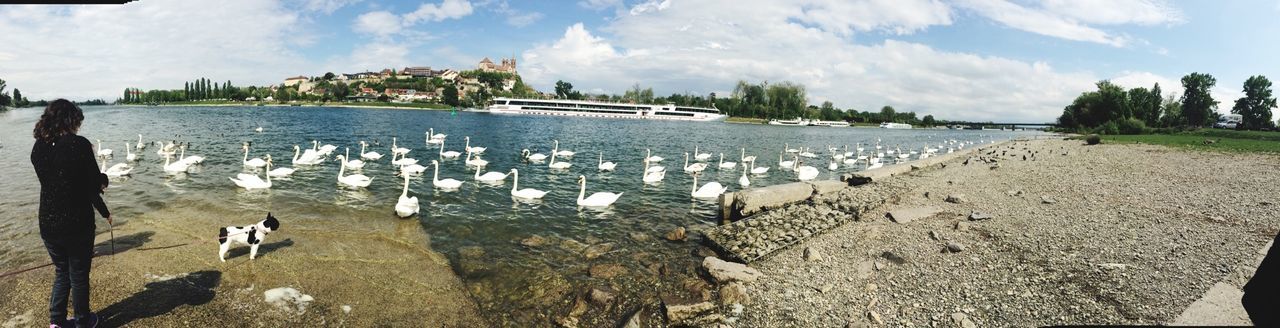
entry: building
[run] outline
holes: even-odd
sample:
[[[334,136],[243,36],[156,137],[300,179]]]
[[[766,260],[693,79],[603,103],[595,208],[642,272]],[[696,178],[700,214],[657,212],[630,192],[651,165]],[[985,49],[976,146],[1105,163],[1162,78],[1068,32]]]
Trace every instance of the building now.
[[[496,64],[486,57],[480,61],[477,68],[484,72],[496,72],[516,74],[516,59],[513,57],[509,59],[506,58],[502,59],[500,64]]]
[[[397,74],[395,70],[391,69],[383,69],[379,74],[379,78],[384,79],[393,78],[397,76]]]
[[[439,74],[439,75],[443,80],[448,81],[452,81],[456,79],[459,75],[459,73],[458,72],[451,69],[446,69]]]
[[[284,80],[284,84],[286,87],[291,86],[295,86],[299,84],[308,80],[308,78],[304,76],[298,76],[294,77],[290,77]]]
[[[406,75],[411,76],[416,78],[429,77],[433,76],[433,72],[430,67],[405,67],[401,72],[402,75]]]

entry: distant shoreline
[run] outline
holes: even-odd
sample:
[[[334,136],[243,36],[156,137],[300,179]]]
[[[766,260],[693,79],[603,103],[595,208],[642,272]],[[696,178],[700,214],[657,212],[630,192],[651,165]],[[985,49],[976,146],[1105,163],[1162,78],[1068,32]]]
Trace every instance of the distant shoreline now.
[[[152,106],[161,107],[264,107],[331,107],[354,108],[398,109],[417,110],[449,111],[456,109],[452,107],[440,108],[409,106],[365,104],[328,103],[324,104],[312,103],[295,104],[263,103],[182,103],[177,104],[171,103],[153,105],[141,104],[125,104],[116,106],[125,106],[148,107]]]

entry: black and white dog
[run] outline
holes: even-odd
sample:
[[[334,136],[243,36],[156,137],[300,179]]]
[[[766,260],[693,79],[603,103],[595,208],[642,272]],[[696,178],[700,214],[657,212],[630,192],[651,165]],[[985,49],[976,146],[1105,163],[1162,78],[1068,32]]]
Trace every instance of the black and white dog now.
[[[225,255],[234,244],[248,245],[250,248],[250,260],[255,258],[259,247],[266,235],[279,229],[280,225],[279,221],[270,213],[268,213],[266,219],[254,225],[242,227],[231,226],[220,228],[219,235],[219,257],[222,262],[225,262]]]

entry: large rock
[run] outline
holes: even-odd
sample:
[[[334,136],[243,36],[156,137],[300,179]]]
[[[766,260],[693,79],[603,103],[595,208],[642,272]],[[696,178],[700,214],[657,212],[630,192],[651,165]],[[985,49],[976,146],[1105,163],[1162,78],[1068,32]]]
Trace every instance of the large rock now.
[[[808,199],[814,194],[814,188],[811,184],[803,182],[790,183],[750,189],[734,193],[732,203],[731,215],[734,220],[747,217],[763,211],[779,208],[789,204],[800,202]]]
[[[930,217],[940,212],[940,209],[935,207],[918,207],[914,208],[902,208],[889,211],[886,215],[889,219],[897,223],[904,224],[919,219]]]
[[[623,274],[627,272],[627,270],[624,266],[617,264],[610,263],[606,264],[599,264],[591,266],[589,269],[590,276],[594,278],[610,279]]]
[[[834,192],[842,190],[847,187],[848,187],[848,183],[839,181],[831,180],[823,180],[817,181],[809,182],[813,188],[812,194],[817,195],[823,195]]]
[[[703,268],[719,283],[726,283],[735,281],[752,282],[765,275],[757,270],[740,263],[727,262],[714,257],[706,257],[702,264]]]
[[[689,324],[693,322],[699,317],[709,314],[717,307],[713,302],[701,302],[692,304],[665,304],[667,320],[673,326]]]
[[[521,245],[528,247],[539,247],[545,245],[547,242],[546,238],[538,235],[533,235],[527,238],[526,238],[521,241]]]
[[[592,288],[589,295],[592,302],[603,307],[608,307],[611,303],[615,297],[613,293],[609,291],[602,289],[596,288]]]
[[[750,304],[751,299],[746,290],[745,286],[739,282],[732,282],[721,287],[719,291],[721,304],[727,305],[732,304]]]
[[[600,257],[608,252],[613,249],[614,245],[613,243],[603,243],[588,247],[583,251],[583,255],[588,259],[594,259]]]
[[[686,239],[686,229],[683,227],[677,227],[671,231],[666,235],[666,239],[673,241],[682,241]]]

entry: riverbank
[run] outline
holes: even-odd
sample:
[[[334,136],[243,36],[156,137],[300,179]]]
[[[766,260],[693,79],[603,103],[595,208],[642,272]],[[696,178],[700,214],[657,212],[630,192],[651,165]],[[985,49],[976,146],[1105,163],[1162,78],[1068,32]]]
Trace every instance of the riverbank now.
[[[1274,155],[1191,151],[1151,145],[1119,144],[1084,146],[1082,141],[1042,140],[1007,144],[973,158],[954,159],[943,168],[918,170],[892,179],[896,194],[847,223],[751,263],[764,274],[746,287],[750,298],[736,326],[751,327],[876,325],[973,326],[1033,326],[1075,324],[1168,324],[1216,283],[1246,280],[1258,252],[1280,229],[1280,163]],[[885,218],[890,211],[922,209],[928,214],[900,224]],[[775,211],[821,214],[828,203],[791,205]]]
[[[474,327],[486,325],[460,279],[451,270],[446,257],[430,249],[430,241],[417,220],[367,220],[351,213],[337,213],[334,217],[316,217],[312,214],[277,214],[283,228],[267,237],[255,260],[249,261],[246,246],[232,249],[225,264],[217,259],[217,226],[253,224],[265,217],[265,211],[234,210],[213,204],[166,206],[117,224],[114,232],[117,255],[95,258],[92,277],[92,308],[104,316],[105,326],[179,327],[208,326],[416,326]],[[47,304],[52,268],[44,268],[0,280],[0,323],[21,327],[42,325],[47,319]],[[95,251],[102,253],[112,252],[104,222],[100,221]],[[169,204],[193,204],[177,198]],[[333,221],[348,221],[335,230]]]
[[[154,105],[164,107],[235,107],[239,106],[258,107],[328,107],[351,108],[379,108],[402,109],[429,110],[454,110],[455,107],[442,104],[420,103],[365,102],[361,103],[317,103],[313,102],[299,103],[275,103],[253,102],[175,102]],[[141,104],[132,104],[136,106],[146,106]]]
[[[1197,150],[1243,152],[1247,153],[1254,152],[1276,153],[1280,155],[1280,132],[1270,131],[1243,131],[1219,129],[1199,129],[1199,130],[1170,133],[1159,133],[1136,135],[1113,135],[1103,136],[1103,142],[1132,143],[1162,145]]]

